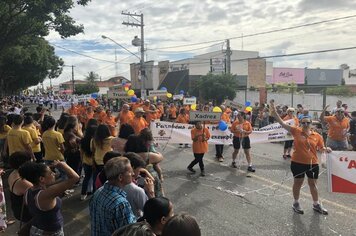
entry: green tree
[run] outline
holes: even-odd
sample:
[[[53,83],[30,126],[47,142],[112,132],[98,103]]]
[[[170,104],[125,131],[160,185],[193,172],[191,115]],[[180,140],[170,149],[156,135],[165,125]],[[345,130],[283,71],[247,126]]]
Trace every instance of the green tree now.
[[[87,84],[80,84],[75,86],[75,94],[81,95],[84,94],[88,94],[95,93],[99,92],[99,88],[98,86],[94,84],[89,83]]]
[[[201,77],[194,88],[190,92],[194,96],[201,97],[205,100],[215,100],[216,104],[220,104],[227,98],[233,100],[235,97],[238,84],[236,79],[231,74],[227,74],[215,75],[210,73],[205,76]]]
[[[56,31],[61,37],[66,38],[77,34],[83,32],[83,26],[77,24],[69,15],[71,9],[76,5],[80,5],[84,6],[91,0],[79,0],[75,1],[71,0],[0,0],[0,87],[2,94],[5,90],[8,93],[16,91],[43,81],[46,77],[55,78],[60,75],[63,61],[55,55],[54,50],[43,37],[47,36],[51,30]]]
[[[89,82],[87,83],[94,84],[95,84],[96,81],[100,80],[100,76],[94,72],[92,70],[90,73],[89,71],[88,77],[87,75],[85,79]]]

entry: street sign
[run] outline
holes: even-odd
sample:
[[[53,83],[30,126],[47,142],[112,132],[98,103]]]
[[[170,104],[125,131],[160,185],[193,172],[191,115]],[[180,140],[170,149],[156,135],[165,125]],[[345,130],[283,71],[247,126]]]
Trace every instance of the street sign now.
[[[183,101],[183,105],[189,105],[196,104],[196,98],[184,98]]]
[[[128,99],[131,97],[127,95],[127,92],[123,91],[113,92],[115,91],[108,91],[108,98],[115,99]]]
[[[149,92],[149,96],[152,97],[156,96],[158,97],[167,96],[167,91],[165,90],[150,90]]]
[[[204,112],[194,111],[190,111],[190,121],[220,121],[221,117],[221,112]]]

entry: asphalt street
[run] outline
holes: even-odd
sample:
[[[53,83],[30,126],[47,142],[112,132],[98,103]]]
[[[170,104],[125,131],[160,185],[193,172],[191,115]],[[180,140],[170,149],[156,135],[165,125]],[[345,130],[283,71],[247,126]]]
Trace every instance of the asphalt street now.
[[[189,174],[185,167],[193,160],[192,148],[178,148],[178,144],[167,144],[159,145],[158,151],[163,153],[165,158],[161,166],[164,173],[164,189],[167,197],[173,202],[175,213],[186,212],[196,217],[201,228],[202,234],[208,236],[225,235],[229,236],[242,235],[350,235],[356,236],[356,195],[328,193],[327,188],[327,177],[325,169],[321,169],[318,185],[321,201],[330,214],[326,216],[315,213],[312,209],[312,202],[308,186],[303,185],[300,202],[305,212],[303,216],[294,213],[291,207],[293,201],[291,190],[293,180],[289,166],[291,161],[282,159],[283,144],[260,144],[252,145],[253,164],[256,168],[256,173],[250,174],[246,173],[246,163],[244,155],[239,155],[239,168],[235,169],[228,167],[231,163],[232,146],[225,146],[224,152],[225,160],[222,164],[215,160],[215,146],[209,145],[209,152],[204,157],[206,176],[200,178],[198,170],[196,174]],[[90,221],[88,207],[89,200],[80,202],[80,187],[76,187],[74,195],[64,198],[63,207],[63,213],[65,221],[65,234],[73,236],[90,235]],[[19,225],[11,225],[4,235],[14,235]],[[59,117],[59,112],[54,112],[55,117]],[[10,206],[7,211],[11,214]],[[197,164],[194,169],[199,169]]]

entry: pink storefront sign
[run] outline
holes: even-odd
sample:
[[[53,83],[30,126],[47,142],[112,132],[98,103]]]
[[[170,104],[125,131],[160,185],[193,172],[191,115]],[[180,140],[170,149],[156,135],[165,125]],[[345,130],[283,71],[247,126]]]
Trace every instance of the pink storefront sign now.
[[[270,82],[271,83],[277,84],[278,83],[287,83],[304,84],[305,82],[305,69],[293,68],[273,68],[273,76]]]

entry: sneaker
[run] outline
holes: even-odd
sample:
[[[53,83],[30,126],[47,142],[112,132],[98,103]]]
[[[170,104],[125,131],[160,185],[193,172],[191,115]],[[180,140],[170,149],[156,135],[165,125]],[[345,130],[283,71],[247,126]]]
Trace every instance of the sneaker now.
[[[324,208],[323,208],[321,204],[313,204],[313,210],[319,213],[324,215],[328,215],[328,211]]]
[[[187,167],[187,171],[188,170],[192,173],[196,173],[196,171],[191,167]]]
[[[200,176],[204,177],[205,175],[205,171],[203,169],[200,174]]]
[[[236,162],[232,162],[231,165],[232,168],[237,168]]]
[[[219,157],[218,160],[219,162],[223,162],[224,160],[224,158],[223,157]]]
[[[302,208],[301,208],[299,203],[297,202],[296,204],[295,202],[292,206],[293,210],[297,213],[300,214],[304,214],[304,212]]]
[[[83,195],[81,195],[80,199],[81,201],[85,201],[87,197],[87,194]]]
[[[251,172],[255,172],[255,168],[252,166],[248,166],[247,171]]]

